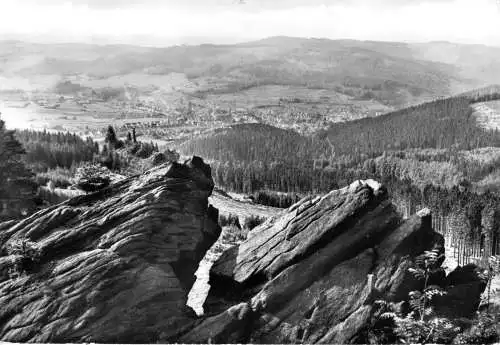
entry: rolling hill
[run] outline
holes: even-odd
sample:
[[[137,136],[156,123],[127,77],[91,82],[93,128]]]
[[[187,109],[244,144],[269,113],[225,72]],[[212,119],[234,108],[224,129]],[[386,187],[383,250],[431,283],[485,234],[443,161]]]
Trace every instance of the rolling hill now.
[[[202,122],[219,108],[223,113],[246,112],[256,121],[305,133],[314,133],[333,123],[377,116],[388,112],[489,84],[500,79],[500,71],[495,62],[500,59],[500,48],[436,42],[421,44],[344,40],[312,39],[288,37],[272,37],[258,41],[229,45],[174,46],[165,48],[157,48],[121,45],[55,44],[39,44],[14,41],[0,41],[0,92],[18,92],[29,98],[39,93],[46,97],[64,94],[77,94],[83,97],[91,97],[92,91],[126,104],[144,102],[158,106],[165,113],[192,103]],[[228,116],[228,123],[239,122],[242,116]]]
[[[199,92],[230,91],[247,88],[255,85],[274,84],[297,85],[329,89],[335,86],[370,88],[378,95],[381,101],[398,104],[413,97],[419,97],[449,94],[454,88],[467,82],[478,84],[488,82],[497,75],[490,72],[497,67],[493,63],[498,56],[500,49],[481,46],[450,45],[433,43],[415,45],[402,43],[274,37],[258,41],[232,45],[221,45],[177,46],[165,48],[151,48],[122,45],[53,44],[49,45],[8,41],[0,42],[2,68],[0,75],[6,79],[28,80],[45,77],[74,78],[82,83],[92,85],[92,81],[132,75],[138,80],[142,76],[155,76],[183,72]],[[398,92],[402,93],[401,99],[390,99]],[[480,55],[482,59],[474,61],[474,57]],[[478,69],[485,73],[472,73]]]

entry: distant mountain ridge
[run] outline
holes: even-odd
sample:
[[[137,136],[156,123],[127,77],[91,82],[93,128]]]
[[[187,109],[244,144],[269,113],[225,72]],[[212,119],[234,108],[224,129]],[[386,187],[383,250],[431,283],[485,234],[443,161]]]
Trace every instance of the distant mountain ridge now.
[[[264,84],[296,84],[329,88],[339,84],[371,88],[390,83],[398,91],[405,91],[417,98],[423,95],[449,95],[457,91],[486,85],[500,79],[500,69],[495,62],[500,60],[500,48],[493,47],[436,42],[417,44],[412,43],[317,39],[286,37],[271,37],[266,39],[238,44],[217,45],[205,44],[194,46],[175,46],[164,48],[155,48],[126,45],[54,44],[25,43],[17,41],[0,41],[2,67],[0,73],[1,79],[25,78],[29,80],[42,76],[53,76],[64,78],[81,74],[91,79],[99,79],[136,73],[143,73],[147,75],[160,75],[172,73],[184,73],[189,79],[198,83],[197,89],[205,91],[224,86]]]
[[[106,116],[107,109],[115,117],[122,118],[124,109],[138,118],[156,111],[164,119],[173,123],[179,120],[210,128],[238,123],[259,122],[286,129],[292,129],[302,134],[314,134],[335,123],[379,116],[390,112],[497,83],[500,79],[500,48],[437,42],[421,44],[407,43],[284,37],[279,36],[245,43],[220,45],[209,44],[172,46],[165,48],[156,48],[126,45],[52,44],[41,44],[6,41],[0,43],[0,91],[10,93],[1,99],[12,97],[15,101],[40,100],[54,105],[64,99],[69,109],[83,116],[91,114],[96,117]],[[83,103],[101,102],[86,108]],[[69,115],[60,110],[61,117]]]

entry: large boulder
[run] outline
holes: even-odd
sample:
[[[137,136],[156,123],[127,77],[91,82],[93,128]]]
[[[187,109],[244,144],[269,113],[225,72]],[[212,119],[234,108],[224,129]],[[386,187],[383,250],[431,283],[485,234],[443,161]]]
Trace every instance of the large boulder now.
[[[92,194],[80,196],[39,212],[20,222],[0,224],[0,340],[11,342],[101,342],[141,343],[154,342],[161,338],[175,340],[178,334],[194,327],[195,315],[186,305],[187,295],[195,279],[194,274],[201,259],[220,233],[217,223],[217,210],[208,206],[208,198],[213,188],[210,168],[197,156],[183,164],[173,163],[159,166],[137,177],[128,178]]]
[[[469,264],[464,266],[459,266],[446,277],[445,286],[446,294],[442,296],[436,296],[435,306],[436,312],[449,318],[472,318],[480,305],[481,299],[481,295],[487,286],[488,278],[488,272],[473,264]]]
[[[421,282],[414,279],[408,271],[416,256],[427,250],[436,249],[443,254],[444,244],[443,237],[433,231],[430,212],[426,209],[404,222],[389,200],[385,189],[373,180],[356,182],[345,188],[331,192],[321,197],[307,198],[292,206],[282,215],[272,218],[252,231],[246,241],[224,253],[212,268],[209,317],[179,339],[183,342],[227,342],[227,335],[239,342],[270,343],[345,343],[356,342],[374,313],[373,302],[379,298],[396,302],[407,300],[409,292],[420,287]],[[213,300],[222,300],[220,310]],[[227,309],[227,303],[233,303],[234,307]]]

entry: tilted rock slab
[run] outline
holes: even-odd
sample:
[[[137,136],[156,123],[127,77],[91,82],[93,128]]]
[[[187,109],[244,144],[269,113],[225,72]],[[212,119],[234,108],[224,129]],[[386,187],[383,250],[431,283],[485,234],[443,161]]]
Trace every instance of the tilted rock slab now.
[[[220,234],[220,229],[217,224],[217,211],[207,205],[213,186],[210,169],[198,156],[183,164],[174,163],[160,166],[142,175],[126,179],[96,193],[80,196],[40,212],[18,223],[0,223],[0,340],[12,342],[118,342],[122,343],[155,342],[161,337],[170,341],[177,339],[177,334],[192,328],[195,314],[185,306],[188,293],[195,279],[194,274],[201,259]],[[20,255],[14,255],[10,248],[18,241],[32,240],[40,256],[33,262]],[[11,276],[22,268],[21,276]]]
[[[211,290],[205,305],[206,315],[200,319],[186,306],[187,296],[194,282],[194,273],[204,254],[221,233],[217,223],[218,211],[207,204],[213,188],[210,169],[199,157],[185,163],[159,166],[142,175],[120,181],[99,192],[74,198],[38,213],[20,222],[0,223],[0,341],[33,342],[174,343],[365,343],[367,330],[375,312],[375,301],[381,299],[398,302],[407,300],[409,291],[422,289],[422,284],[408,272],[416,256],[433,249],[444,252],[444,237],[433,231],[430,211],[424,210],[407,220],[402,220],[383,187],[375,181],[358,181],[345,188],[333,191],[323,196],[306,198],[252,230],[247,240],[225,252],[212,268],[210,278]],[[448,312],[449,300],[454,303],[463,298],[464,292],[472,300],[485,289],[483,283],[476,278],[472,288],[459,286],[468,283],[477,273],[471,267],[446,277],[444,273],[430,278],[457,291],[441,301],[443,313]],[[12,248],[26,240],[34,242],[35,256],[31,247],[24,252]],[[463,315],[475,306],[476,302],[463,306]]]
[[[241,342],[264,343],[341,343],[364,342],[362,336],[373,314],[375,300],[384,299],[396,302],[406,300],[410,291],[420,288],[419,283],[407,272],[417,254],[436,248],[444,252],[444,241],[442,236],[433,231],[430,212],[425,210],[404,222],[388,198],[386,190],[374,180],[356,182],[345,188],[333,191],[321,197],[307,198],[292,206],[281,216],[272,218],[252,231],[246,241],[224,253],[212,268],[209,316],[180,338],[180,342],[216,343]],[[221,300],[221,308],[217,310],[217,300]]]

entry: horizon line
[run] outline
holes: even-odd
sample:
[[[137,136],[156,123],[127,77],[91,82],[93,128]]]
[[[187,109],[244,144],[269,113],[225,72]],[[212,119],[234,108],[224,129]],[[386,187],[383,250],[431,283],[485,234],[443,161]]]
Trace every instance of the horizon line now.
[[[91,37],[90,41],[69,40],[47,39],[13,38],[2,38],[0,34],[0,43],[24,43],[44,45],[78,45],[99,46],[103,47],[110,46],[114,46],[150,48],[155,48],[160,49],[187,46],[194,47],[207,45],[218,46],[232,46],[259,42],[274,39],[312,40],[320,40],[336,42],[346,41],[357,42],[388,43],[412,45],[425,44],[446,44],[468,46],[480,46],[494,48],[500,48],[500,45],[487,44],[483,43],[469,43],[447,40],[430,40],[426,41],[414,40],[381,40],[354,38],[333,38],[314,36],[295,36],[279,35],[267,36],[260,38],[236,39],[230,43],[221,43],[213,42],[218,38],[207,38],[205,42],[189,43],[191,42],[181,43],[151,44],[129,43],[113,42],[113,39],[105,36],[95,38]],[[188,39],[200,40],[199,36],[184,36],[180,38]],[[110,42],[99,42],[101,40]],[[136,35],[137,38],[142,35]],[[232,39],[227,37],[225,39]]]

